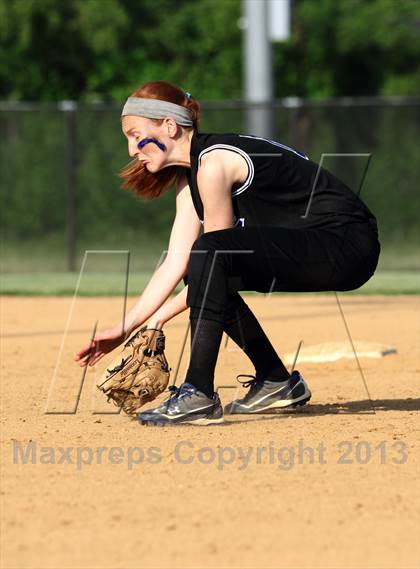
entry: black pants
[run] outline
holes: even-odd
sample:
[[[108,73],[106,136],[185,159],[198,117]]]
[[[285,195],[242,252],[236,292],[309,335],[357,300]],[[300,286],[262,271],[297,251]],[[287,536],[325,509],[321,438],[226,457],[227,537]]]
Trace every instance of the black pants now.
[[[244,303],[237,291],[243,290],[263,292],[278,291],[290,292],[341,291],[357,289],[370,279],[377,266],[380,250],[376,222],[372,220],[364,222],[349,222],[344,224],[313,229],[293,229],[282,227],[238,227],[204,233],[195,242],[191,250],[187,275],[183,281],[188,285],[187,304],[190,308],[190,318],[200,318],[217,321],[221,323],[240,318]]]

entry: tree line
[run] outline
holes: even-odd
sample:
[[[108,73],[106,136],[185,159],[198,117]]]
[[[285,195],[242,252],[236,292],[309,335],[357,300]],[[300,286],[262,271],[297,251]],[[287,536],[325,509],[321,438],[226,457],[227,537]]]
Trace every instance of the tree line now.
[[[237,99],[243,96],[242,35],[240,24],[242,0],[65,0],[0,0],[0,100],[50,101],[68,99],[83,101],[121,101],[140,84],[149,80],[164,79],[180,85],[199,99]],[[415,0],[295,0],[292,4],[292,33],[289,41],[273,43],[273,59],[276,97],[293,96],[316,98],[352,95],[418,95],[420,91],[420,2]]]

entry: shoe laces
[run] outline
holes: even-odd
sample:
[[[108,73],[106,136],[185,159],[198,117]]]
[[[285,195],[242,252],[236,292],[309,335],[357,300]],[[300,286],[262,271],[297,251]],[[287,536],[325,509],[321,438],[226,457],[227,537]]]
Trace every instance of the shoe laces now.
[[[174,385],[170,385],[172,386],[169,386],[168,391],[172,394],[170,398],[174,400],[178,398],[179,394],[180,394],[181,388]]]
[[[169,385],[168,391],[172,394],[168,400],[167,403],[168,405],[176,401],[180,398],[186,396],[191,397],[194,393],[192,390],[183,388],[183,385],[182,385],[178,387],[174,385],[170,386]]]
[[[255,387],[256,384],[261,382],[260,381],[256,376],[248,374],[238,374],[236,378],[239,383],[245,388],[250,387]],[[241,377],[245,377],[252,378],[251,380],[241,381],[238,379]]]
[[[252,396],[260,387],[262,384],[261,380],[256,376],[248,374],[238,374],[237,377],[238,382],[245,388],[249,387],[250,388],[247,394],[245,395],[244,400],[248,400],[248,398]],[[245,381],[240,381],[238,377],[244,377],[253,378]]]

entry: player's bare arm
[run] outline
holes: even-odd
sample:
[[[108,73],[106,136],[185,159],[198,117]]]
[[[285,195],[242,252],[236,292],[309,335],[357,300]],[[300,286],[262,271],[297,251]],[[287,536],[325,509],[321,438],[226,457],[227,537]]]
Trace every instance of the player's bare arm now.
[[[172,228],[168,246],[168,252],[164,261],[155,272],[137,302],[126,316],[125,321],[117,324],[111,328],[97,333],[92,342],[76,354],[75,360],[80,362],[81,367],[88,364],[93,366],[106,354],[122,343],[131,333],[153,315],[153,320],[149,325],[155,324],[160,326],[169,319],[168,316],[178,314],[183,306],[179,299],[161,315],[154,315],[171,294],[187,271],[189,254],[192,244],[198,236],[201,229],[201,225],[193,206],[190,192],[185,177],[182,177],[176,186],[176,213]]]
[[[178,183],[177,187],[176,208],[177,212],[170,239],[168,251],[168,257],[172,259],[172,263],[176,271],[178,263],[183,269],[183,277],[187,269],[189,257],[192,245],[201,232],[202,226],[193,205],[190,189],[184,175]],[[155,328],[162,328],[165,323],[188,308],[186,301],[188,286],[185,286],[177,295],[166,302],[151,316],[148,322],[148,326]]]
[[[204,232],[213,231],[233,227],[234,223],[234,217],[231,193],[233,185],[245,179],[247,167],[245,160],[241,157],[227,150],[220,149],[216,149],[204,155],[202,159],[200,167],[197,174],[197,181],[200,194],[204,207]]]

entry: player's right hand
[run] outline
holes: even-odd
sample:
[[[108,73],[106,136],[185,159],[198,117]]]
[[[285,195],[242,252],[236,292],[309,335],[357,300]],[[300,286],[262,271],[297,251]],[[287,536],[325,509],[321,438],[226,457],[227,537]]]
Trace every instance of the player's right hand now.
[[[113,350],[121,344],[128,336],[127,332],[123,333],[121,324],[100,332],[96,333],[94,337],[89,344],[76,353],[74,360],[82,367],[95,365],[102,357]]]

